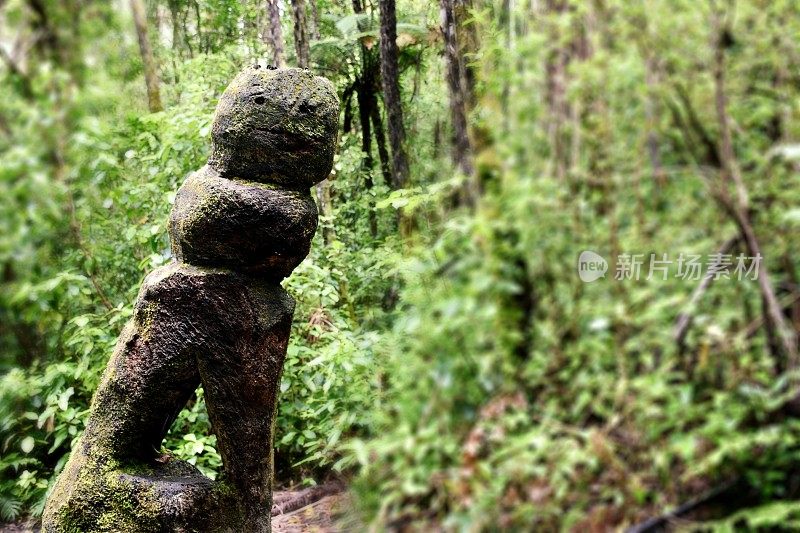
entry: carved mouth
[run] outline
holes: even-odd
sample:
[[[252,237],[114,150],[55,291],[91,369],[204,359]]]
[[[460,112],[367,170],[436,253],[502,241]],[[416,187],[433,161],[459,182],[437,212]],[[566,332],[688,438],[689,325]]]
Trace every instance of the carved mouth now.
[[[309,142],[305,136],[297,134],[277,126],[273,126],[269,127],[257,127],[256,130],[265,133],[271,137],[275,138],[275,144],[279,144],[282,149],[294,152],[304,152],[308,150]]]

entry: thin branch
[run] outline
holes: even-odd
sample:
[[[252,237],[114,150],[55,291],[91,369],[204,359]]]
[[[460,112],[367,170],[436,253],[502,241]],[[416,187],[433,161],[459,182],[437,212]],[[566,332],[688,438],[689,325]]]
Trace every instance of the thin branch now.
[[[1,44],[0,46],[0,57],[6,65],[12,75],[18,78],[22,85],[22,95],[27,99],[31,99],[33,96],[33,92],[30,78],[27,73],[25,73],[8,53]]]
[[[705,128],[696,111],[686,88],[679,84],[674,85],[675,92],[685,111],[688,122],[688,125],[697,136],[705,150],[704,159],[707,164],[717,167],[721,167],[721,158],[715,141]]]
[[[721,133],[719,153],[720,157],[720,173],[721,185],[714,195],[720,204],[738,226],[740,234],[751,256],[763,258],[761,247],[750,219],[749,210],[749,197],[733,147],[725,88],[725,48],[729,31],[723,23],[719,10],[712,6],[712,46],[714,50],[714,63],[715,101],[718,121]],[[777,298],[774,292],[766,264],[762,263],[758,276],[758,280],[766,315],[766,325],[775,329],[786,359],[782,360],[776,353],[776,369],[781,370],[795,366],[798,362],[795,334],[787,325]],[[728,192],[728,184],[734,183],[736,194],[735,202]]]
[[[739,478],[735,478],[712,488],[703,494],[679,506],[673,510],[664,514],[649,519],[643,522],[634,525],[626,530],[626,533],[653,533],[661,531],[670,530],[669,526],[678,520],[682,519],[691,513],[705,506],[711,505],[721,499],[730,498],[734,492],[742,489],[742,483]]]
[[[13,133],[9,125],[8,120],[1,112],[0,115],[0,130],[7,139],[11,139],[13,137]]]
[[[72,192],[67,188],[67,204],[70,220],[69,224],[71,232],[79,249],[87,260],[92,260],[93,256],[85,244],[82,237],[80,224],[77,218]],[[100,300],[106,309],[110,311],[115,308],[101,287],[95,275],[87,267],[85,270],[86,274],[94,288]]]
[[[710,265],[705,276],[693,292],[683,311],[680,312],[677,317],[673,336],[680,352],[685,351],[685,340],[694,319],[694,313],[699,302],[710,286],[715,277],[714,273],[722,263],[721,256],[718,260]],[[730,238],[724,242],[717,252],[718,255],[728,254],[739,241],[741,236],[737,235]]]

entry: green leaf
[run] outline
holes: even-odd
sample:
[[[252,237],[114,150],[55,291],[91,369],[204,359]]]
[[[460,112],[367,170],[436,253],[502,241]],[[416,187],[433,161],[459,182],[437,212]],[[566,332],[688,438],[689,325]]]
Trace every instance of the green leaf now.
[[[33,437],[27,436],[20,442],[20,447],[23,452],[27,454],[33,450],[35,445],[35,441]]]

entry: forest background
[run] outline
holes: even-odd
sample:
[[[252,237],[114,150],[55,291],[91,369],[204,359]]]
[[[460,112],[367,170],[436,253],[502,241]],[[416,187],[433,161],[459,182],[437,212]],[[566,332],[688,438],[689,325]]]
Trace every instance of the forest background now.
[[[341,101],[341,130],[333,172],[314,192],[322,217],[310,257],[283,283],[298,301],[281,389],[276,445],[277,485],[292,486],[343,478],[351,489],[360,519],[381,529],[441,527],[448,530],[619,529],[677,508],[685,514],[701,508],[716,530],[800,527],[800,379],[797,338],[800,327],[800,4],[791,0],[439,0],[52,0],[0,0],[0,520],[40,515],[45,496],[86,422],[88,404],[145,273],[171,260],[165,224],[177,186],[206,160],[213,107],[230,78],[251,62],[307,67],[335,82]],[[199,390],[169,432],[164,448],[215,477],[221,465]],[[588,283],[579,277],[578,256],[589,249],[608,261],[606,276]],[[760,257],[757,277],[736,272],[739,258]],[[689,256],[701,262],[701,274],[686,276]],[[640,259],[641,275],[627,269]]]

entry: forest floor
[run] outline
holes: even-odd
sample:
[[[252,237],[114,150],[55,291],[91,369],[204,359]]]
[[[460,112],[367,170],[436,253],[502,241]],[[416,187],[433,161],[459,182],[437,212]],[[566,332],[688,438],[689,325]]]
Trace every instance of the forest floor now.
[[[276,491],[273,496],[272,525],[273,533],[345,533],[361,530],[357,526],[357,520],[347,511],[353,508],[349,501],[349,497],[343,485],[336,483],[330,483],[302,490]]]
[[[351,519],[346,516],[347,502],[347,495],[339,493],[323,497],[319,500],[287,514],[279,515],[272,518],[273,533],[303,533],[307,532],[322,533],[343,533],[358,530],[353,524]]]
[[[276,491],[273,496],[274,503],[273,508],[272,528],[274,533],[346,533],[359,530],[356,520],[346,512],[350,508],[349,497],[342,486],[334,484],[327,484],[308,489]],[[27,519],[13,523],[0,525],[0,533],[39,533],[40,529],[38,520]]]

